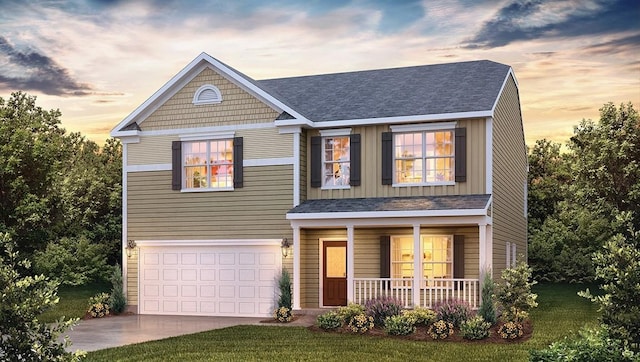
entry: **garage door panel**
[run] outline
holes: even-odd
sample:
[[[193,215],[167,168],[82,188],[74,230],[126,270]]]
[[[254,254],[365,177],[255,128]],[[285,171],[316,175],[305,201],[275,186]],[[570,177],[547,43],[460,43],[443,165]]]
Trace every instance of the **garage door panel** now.
[[[183,247],[177,246],[140,246],[140,284],[141,292],[139,297],[140,313],[147,314],[217,315],[224,316],[270,316],[276,301],[276,279],[281,267],[281,263],[279,246],[252,246],[248,245],[226,246],[199,246]]]

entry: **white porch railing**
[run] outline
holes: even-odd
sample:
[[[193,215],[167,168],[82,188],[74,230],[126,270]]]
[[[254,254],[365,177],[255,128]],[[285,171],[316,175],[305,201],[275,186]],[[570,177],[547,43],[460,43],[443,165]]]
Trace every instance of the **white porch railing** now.
[[[408,308],[417,305],[428,308],[432,308],[437,303],[441,301],[455,299],[467,302],[472,309],[477,309],[479,304],[479,298],[480,292],[478,279],[461,279],[457,278],[443,279],[424,279],[419,293],[420,299],[418,303],[414,303],[413,284],[413,279],[391,278],[354,278],[354,302],[360,304],[364,304],[366,300],[384,296],[393,297],[401,301],[404,306]]]

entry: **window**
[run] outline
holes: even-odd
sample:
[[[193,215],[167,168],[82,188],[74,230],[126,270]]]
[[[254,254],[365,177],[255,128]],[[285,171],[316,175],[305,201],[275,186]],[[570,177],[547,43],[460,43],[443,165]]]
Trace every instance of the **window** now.
[[[343,186],[348,187],[350,183],[350,136],[342,136],[338,137],[323,137],[323,187],[339,187]]]
[[[453,278],[453,235],[425,235],[421,237],[421,246],[423,277],[427,279],[442,278]],[[414,259],[413,236],[391,237],[391,278],[413,278],[414,273]]]
[[[203,141],[183,142],[182,149],[183,158],[182,162],[184,171],[183,177],[185,189],[229,189],[233,188],[233,139],[220,139]]]
[[[454,181],[454,131],[450,130],[443,131],[428,131],[394,134],[394,182],[398,184],[448,183]]]

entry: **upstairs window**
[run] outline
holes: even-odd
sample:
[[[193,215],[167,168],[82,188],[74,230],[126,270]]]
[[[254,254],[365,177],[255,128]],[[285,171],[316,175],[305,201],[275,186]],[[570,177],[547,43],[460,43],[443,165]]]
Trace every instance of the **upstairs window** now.
[[[350,184],[350,171],[351,167],[350,160],[350,136],[342,136],[340,137],[323,137],[323,186],[328,188],[346,186],[347,188]]]
[[[231,139],[220,140],[185,142],[183,146],[184,186],[187,189],[211,188],[216,189],[233,188],[233,143]]]
[[[395,184],[433,184],[454,182],[454,133],[451,129],[447,131],[430,131],[394,134]]]

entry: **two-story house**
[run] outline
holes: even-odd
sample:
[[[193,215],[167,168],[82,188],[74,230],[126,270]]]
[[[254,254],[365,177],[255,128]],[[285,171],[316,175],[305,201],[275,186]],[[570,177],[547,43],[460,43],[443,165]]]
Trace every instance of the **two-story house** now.
[[[497,277],[521,255],[526,255],[526,185],[527,161],[517,83],[511,67],[486,60],[256,81],[203,52],[112,130],[111,134],[123,142],[123,271],[128,304],[138,313],[163,314],[266,316],[273,311],[278,293],[277,278],[283,266],[292,273],[294,309],[335,306],[383,295],[396,296],[407,306],[429,306],[444,298],[461,298],[478,307],[481,275],[489,270]]]

